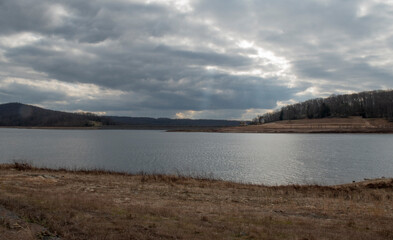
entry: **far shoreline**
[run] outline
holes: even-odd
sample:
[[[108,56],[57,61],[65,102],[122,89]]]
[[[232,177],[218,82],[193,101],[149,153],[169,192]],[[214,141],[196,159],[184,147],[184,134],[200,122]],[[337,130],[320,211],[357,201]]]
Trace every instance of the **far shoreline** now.
[[[217,128],[208,130],[208,132],[233,133],[300,133],[325,134],[330,133],[330,134],[353,133],[386,133],[393,133],[393,123],[385,119],[378,118],[347,117],[349,118],[330,118],[310,119],[288,120],[244,126],[228,127]],[[194,130],[185,129],[179,131],[189,132]]]
[[[99,130],[105,131],[106,130],[121,130],[142,131],[144,130],[159,131],[183,133],[236,133],[271,134],[393,134],[393,129],[347,129],[316,129],[308,128],[310,129],[282,128],[272,128],[250,129],[246,127],[210,127],[206,128],[194,127],[170,127],[132,126],[106,127],[40,127],[18,126],[0,126],[0,129],[41,130],[86,130],[90,131]]]
[[[151,130],[174,131],[207,131],[205,132],[212,131],[215,129],[224,128],[220,126],[163,126],[159,126],[137,125],[106,125],[108,126],[92,127],[74,127],[58,126],[54,127],[50,126],[0,126],[0,129],[32,129],[55,130]]]
[[[83,127],[51,126],[0,126],[0,128],[21,129],[34,129],[57,130],[160,130],[170,132],[196,132],[219,133],[283,133],[288,134],[292,133],[315,134],[341,134],[345,133],[354,134],[389,134],[393,133],[393,123],[385,119],[378,118],[347,117],[349,118],[331,118],[311,119],[287,120],[260,124],[241,126],[186,126],[172,125],[166,126],[144,125],[111,125]]]
[[[169,130],[166,132],[194,132],[217,133],[239,133],[262,134],[392,134],[393,130],[379,129],[370,129],[358,130],[358,129],[338,130],[333,129],[331,130],[325,130],[303,129],[302,130],[296,129],[273,129],[253,130],[233,128],[221,128],[223,129],[217,128],[219,129],[201,130],[184,129],[176,130]]]

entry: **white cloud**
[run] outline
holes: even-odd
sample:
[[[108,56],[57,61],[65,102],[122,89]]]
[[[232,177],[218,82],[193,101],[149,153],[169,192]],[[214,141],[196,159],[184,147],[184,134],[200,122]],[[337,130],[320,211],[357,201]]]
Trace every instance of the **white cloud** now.
[[[172,6],[177,10],[181,12],[185,13],[193,11],[192,5],[191,2],[193,0],[147,0],[143,2],[145,2],[148,4],[163,4],[168,6]]]
[[[120,90],[115,90],[103,88],[93,84],[71,83],[67,83],[55,80],[36,80],[17,78],[7,78],[0,81],[0,88],[3,89],[11,88],[17,86],[25,86],[31,89],[36,89],[41,91],[52,92],[57,92],[73,98],[84,99],[95,99],[103,97],[114,96],[118,97],[127,93]]]
[[[95,112],[85,111],[81,109],[79,109],[73,112],[82,114],[87,113],[92,113],[96,115],[101,116],[107,115],[107,112]]]
[[[197,112],[198,111],[189,110],[187,111],[181,112],[177,112],[174,117],[177,119],[191,119],[195,118],[195,116],[201,113],[201,111]]]
[[[70,13],[70,12],[64,5],[58,4],[52,4],[54,5],[50,5],[47,11],[48,15],[50,15],[50,20],[49,24],[51,27],[55,27],[62,26],[67,18],[71,16]]]
[[[43,38],[43,36],[39,34],[28,32],[20,32],[22,33],[18,33],[4,36],[0,36],[0,46],[4,48],[9,48],[20,47],[33,44]]]
[[[294,99],[288,99],[290,100],[282,101],[277,101],[277,108],[275,109],[279,109],[287,105],[294,104],[298,102]],[[270,112],[274,110],[273,109],[271,110],[270,111]]]

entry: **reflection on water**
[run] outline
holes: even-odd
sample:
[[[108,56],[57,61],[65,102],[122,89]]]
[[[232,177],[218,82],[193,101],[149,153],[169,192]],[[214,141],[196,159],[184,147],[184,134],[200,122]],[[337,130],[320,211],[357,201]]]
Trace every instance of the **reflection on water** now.
[[[305,183],[336,184],[383,176],[391,177],[393,172],[393,135],[373,134],[265,134],[179,133],[168,133],[163,131],[79,130],[41,130],[19,129],[0,129],[0,162],[10,162],[15,159],[27,160],[38,166],[52,167],[91,168],[100,168],[118,171],[158,173],[178,173],[188,175],[219,178],[233,181],[259,183],[271,185],[276,185],[292,183]]]

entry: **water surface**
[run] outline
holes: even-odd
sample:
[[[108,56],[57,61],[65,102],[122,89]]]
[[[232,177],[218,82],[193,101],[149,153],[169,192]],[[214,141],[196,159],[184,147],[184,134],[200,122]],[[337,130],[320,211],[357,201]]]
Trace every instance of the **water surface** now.
[[[97,168],[134,173],[143,172],[173,174],[179,173],[185,175],[208,177],[233,181],[273,185],[300,183],[336,184],[362,180],[365,178],[392,177],[393,169],[393,135],[385,134],[260,134],[238,133],[198,133],[133,130],[47,130],[25,129],[0,129],[0,162],[10,162],[14,160],[26,160],[37,166],[56,168],[62,167],[75,168]]]

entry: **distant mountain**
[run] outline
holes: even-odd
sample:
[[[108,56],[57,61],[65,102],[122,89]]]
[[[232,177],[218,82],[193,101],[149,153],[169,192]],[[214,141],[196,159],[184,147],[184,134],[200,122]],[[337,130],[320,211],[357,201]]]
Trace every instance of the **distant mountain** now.
[[[360,116],[366,118],[384,118],[393,121],[393,90],[377,90],[375,91],[369,91],[351,94],[339,95],[335,95],[325,98],[318,98],[295,104],[285,106],[279,110],[256,117],[253,121],[255,123],[265,123],[285,120],[308,119],[334,117],[341,117]]]
[[[49,110],[34,106],[17,103],[9,103],[5,104],[0,104],[0,126],[26,126],[49,127],[79,127],[100,126],[104,124],[108,124],[111,122],[106,118],[105,118],[91,114],[83,114],[71,113]]]
[[[111,122],[117,125],[138,126],[163,126],[174,127],[172,126],[181,127],[208,127],[231,126],[239,126],[241,122],[240,121],[222,120],[214,120],[200,119],[196,120],[190,119],[180,119],[158,118],[136,117],[122,117],[110,116],[108,117],[111,121]]]
[[[236,126],[240,125],[240,121],[214,120],[206,120],[178,119],[160,118],[134,117],[101,116],[99,116],[89,113],[85,113],[81,114],[77,113],[70,113],[45,109],[35,106],[18,103],[0,104],[0,126],[14,126],[37,127],[99,127],[103,126],[132,127],[134,126],[139,128],[148,127],[158,127],[162,128],[169,127],[208,127],[231,126]]]

